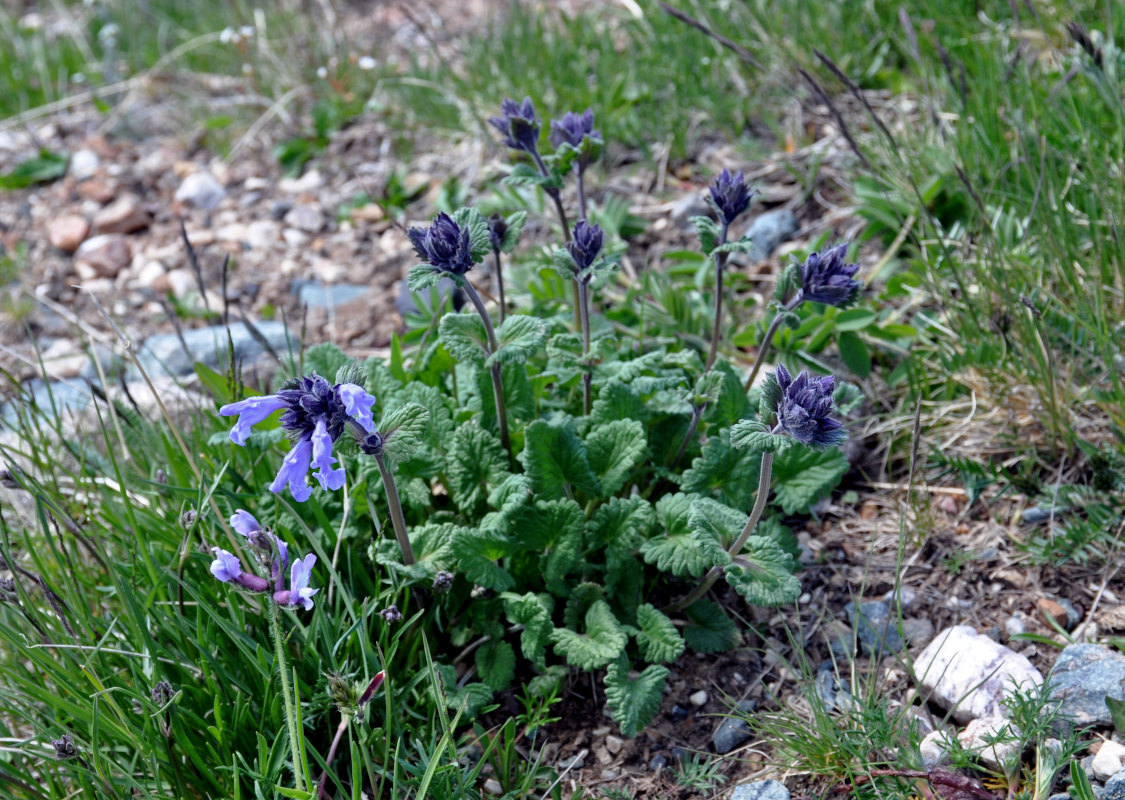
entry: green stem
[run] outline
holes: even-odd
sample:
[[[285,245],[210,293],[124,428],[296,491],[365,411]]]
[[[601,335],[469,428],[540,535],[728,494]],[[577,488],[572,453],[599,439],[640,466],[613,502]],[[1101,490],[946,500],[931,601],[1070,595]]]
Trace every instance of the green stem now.
[[[502,378],[501,364],[497,362],[490,366],[501,444],[511,460],[512,455],[507,421],[506,408]],[[479,295],[467,280],[464,286],[466,293],[476,309],[484,325],[488,341],[489,356],[495,354],[499,348],[495,332],[489,315]]]
[[[705,371],[711,369],[716,360],[718,344],[721,337],[721,318],[723,294],[723,273],[728,253],[716,251],[715,258],[716,283],[715,290],[715,306],[713,328],[709,352],[705,365]],[[729,226],[724,221],[717,246],[723,246],[727,240]]]
[[[271,603],[270,620],[275,649],[276,666],[281,676],[281,688],[284,701],[292,763],[295,783],[298,790],[304,791],[304,776],[300,766],[298,735],[296,723],[296,713],[289,679],[288,664],[285,654],[280,622],[280,611],[277,603]]]
[[[754,506],[740,535],[728,549],[731,559],[735,558],[747,542],[763,513],[767,503],[772,472],[773,452],[762,453],[758,491]],[[703,597],[723,572],[722,567],[715,566],[708,571],[699,585],[690,593],[669,606],[664,610],[673,612],[685,609]]]
[[[380,471],[389,507],[395,535],[400,547],[405,565],[410,565],[416,562],[410,541],[407,534],[405,519],[393,475],[385,461],[384,457],[380,452],[375,458]]]
[[[591,342],[589,311],[589,279],[577,279],[579,301],[580,323],[583,339],[583,378],[584,400],[584,414],[590,415],[592,407],[592,366],[589,361]]]
[[[750,373],[744,385],[744,391],[749,392],[753,385],[755,379],[763,364],[772,344],[772,340],[783,321],[786,313],[791,311],[801,304],[804,300],[802,292],[798,291],[796,295],[778,311],[767,330]]]
[[[505,322],[506,308],[500,249],[494,249],[493,251],[497,281],[499,312],[499,319],[501,326]]]

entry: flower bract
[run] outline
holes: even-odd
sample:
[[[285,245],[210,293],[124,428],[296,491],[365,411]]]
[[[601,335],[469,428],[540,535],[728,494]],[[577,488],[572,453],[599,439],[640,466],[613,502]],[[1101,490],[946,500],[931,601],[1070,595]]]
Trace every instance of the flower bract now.
[[[860,265],[845,263],[848,246],[845,242],[822,253],[811,253],[801,267],[802,295],[805,300],[840,307],[848,305],[856,299],[863,287],[863,282],[853,279]]]
[[[566,246],[576,266],[578,272],[585,270],[594,264],[602,248],[604,235],[602,230],[598,225],[589,223],[585,220],[581,220],[574,226],[572,240]]]
[[[746,183],[743,172],[732,173],[724,168],[714,182],[709,186],[710,198],[714,206],[721,216],[724,224],[730,225],[739,216],[747,210],[754,193]]]
[[[835,378],[831,376],[813,377],[804,370],[794,379],[783,365],[779,364],[773,378],[776,382],[777,405],[775,410],[780,430],[799,442],[817,449],[839,446],[847,439],[847,433],[840,422],[830,417],[835,409],[834,402]]]
[[[511,99],[505,99],[501,105],[501,115],[492,117],[488,120],[505,138],[504,143],[507,147],[529,153],[537,153],[540,124],[530,97],[525,97],[522,103]]]
[[[471,233],[468,227],[462,227],[447,214],[441,211],[434,219],[428,228],[412,227],[407,233],[417,255],[424,262],[433,266],[439,271],[463,276],[474,264],[472,249]]]

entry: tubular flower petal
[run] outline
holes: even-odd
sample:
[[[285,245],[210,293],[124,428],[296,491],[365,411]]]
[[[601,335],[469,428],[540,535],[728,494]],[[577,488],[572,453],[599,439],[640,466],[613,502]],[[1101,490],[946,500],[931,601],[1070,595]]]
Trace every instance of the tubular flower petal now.
[[[602,230],[598,225],[589,223],[585,220],[581,220],[574,226],[572,240],[566,246],[576,266],[578,272],[588,269],[596,260],[602,248],[604,235]]]
[[[594,113],[589,107],[585,112],[578,114],[574,112],[568,112],[560,119],[551,119],[550,124],[551,131],[549,138],[552,145],[557,148],[564,143],[576,148],[580,146],[587,135],[593,139],[601,139],[601,132],[594,129]]]
[[[471,242],[471,234],[468,226],[463,228],[446,213],[440,211],[428,228],[413,227],[406,231],[417,255],[422,261],[431,265],[439,271],[463,276],[474,264]]]
[[[338,386],[338,393],[347,414],[358,421],[368,433],[374,431],[374,422],[371,410],[377,400],[357,385],[350,383],[345,383]]]
[[[230,523],[234,530],[245,537],[249,538],[255,533],[262,529],[256,518],[247,511],[239,509],[230,518]]]
[[[231,440],[236,444],[240,445],[244,444],[253,426],[263,421],[276,411],[286,408],[286,404],[277,394],[264,396],[248,398],[241,401],[221,406],[219,413],[223,416],[240,416],[230,433]]]
[[[754,193],[746,183],[743,172],[731,173],[725,167],[717,178],[709,187],[711,201],[721,216],[724,223],[730,225],[739,216],[747,210]]]
[[[822,253],[811,253],[801,267],[802,279],[802,295],[805,300],[840,307],[846,306],[855,300],[863,288],[863,282],[853,279],[860,265],[845,263],[848,245],[843,243]]]
[[[304,481],[310,466],[312,451],[312,444],[311,439],[302,439],[297,442],[284,459],[282,466],[269,488],[273,493],[279,493],[287,485],[294,500],[298,502],[305,502],[311,494],[312,488]]]
[[[311,588],[308,585],[311,575],[311,571],[317,560],[315,554],[308,554],[302,559],[295,560],[291,566],[290,581],[290,589],[275,593],[275,598],[280,605],[293,606],[299,605],[306,610],[311,610],[313,606],[312,598],[320,590]]]
[[[501,116],[490,117],[489,122],[505,137],[504,143],[507,147],[529,153],[536,153],[540,126],[533,104],[528,96],[521,103],[508,98],[501,102]]]
[[[803,371],[794,379],[782,364],[778,366],[774,377],[781,391],[776,410],[778,423],[783,432],[802,443],[818,449],[839,446],[847,439],[847,433],[840,422],[830,417],[835,409],[833,396],[835,387],[834,376],[816,378]]]
[[[318,470],[312,474],[325,490],[335,490],[340,488],[344,485],[345,475],[343,469],[332,469],[337,459],[332,454],[332,440],[327,431],[326,421],[318,419],[312,438],[312,465]]]
[[[215,578],[222,582],[237,581],[242,574],[241,562],[236,556],[227,551],[217,547],[211,547],[215,559],[210,566],[210,571]]]

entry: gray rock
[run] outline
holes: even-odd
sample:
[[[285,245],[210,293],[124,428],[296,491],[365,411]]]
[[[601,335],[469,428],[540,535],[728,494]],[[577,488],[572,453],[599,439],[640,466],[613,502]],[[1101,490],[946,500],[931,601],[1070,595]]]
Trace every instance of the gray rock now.
[[[207,171],[200,171],[187,176],[178,188],[174,196],[176,201],[207,211],[214,210],[226,195],[226,189]]]
[[[697,216],[709,216],[712,212],[711,208],[700,194],[689,194],[676,201],[671,208],[670,215],[672,222],[681,228],[687,230],[692,227],[691,218]]]
[[[889,606],[882,601],[872,600],[861,603],[858,610],[854,602],[850,602],[844,607],[849,619],[855,630],[860,646],[865,654],[878,656],[886,652],[900,652],[906,644],[898,631]]]
[[[585,758],[583,754],[579,754],[562,760],[558,763],[558,769],[562,771],[582,769],[585,764]]]
[[[371,287],[351,284],[333,284],[325,285],[315,281],[299,280],[293,282],[293,289],[296,293],[301,303],[311,308],[332,308],[364,296],[372,292]]]
[[[1077,726],[1113,724],[1104,700],[1107,696],[1120,700],[1125,699],[1125,655],[1103,646],[1092,644],[1073,644],[1066,647],[1059,656],[1050,674],[1053,687],[1052,697],[1061,702],[1060,709],[1063,715],[1070,715]]]
[[[1104,788],[1104,794],[1100,800],[1125,800],[1125,768],[1106,781]]]
[[[324,226],[324,216],[318,205],[307,203],[303,203],[293,206],[284,217],[285,224],[300,231],[312,234],[316,233]]]
[[[825,662],[818,671],[814,681],[815,690],[822,702],[825,711],[830,712],[837,709],[842,713],[850,709],[854,701],[847,686],[840,683],[831,668],[831,662]]]
[[[912,645],[916,645],[928,642],[932,637],[934,628],[933,624],[928,618],[911,617],[903,618],[902,627],[902,634],[908,644]]]
[[[267,350],[250,332],[244,322],[231,323],[229,341],[226,327],[220,325],[183,332],[183,344],[175,333],[158,334],[148,338],[139,350],[139,359],[146,372],[150,375],[166,373],[174,377],[192,374],[196,361],[218,369],[227,363],[228,350],[232,343],[235,360],[245,364],[261,358]],[[256,323],[255,328],[279,355],[288,351],[290,338],[283,323],[275,320]]]
[[[94,151],[87,149],[80,149],[71,154],[68,164],[68,174],[76,181],[81,181],[91,177],[95,174],[100,164],[100,158]]]
[[[777,780],[766,780],[741,784],[734,788],[730,796],[730,800],[789,800],[790,794],[787,788]]]
[[[746,257],[752,262],[762,261],[769,257],[780,244],[789,240],[797,233],[799,226],[795,215],[790,209],[777,209],[759,215],[751,224],[745,235],[751,238],[753,243]]]
[[[925,736],[919,744],[919,753],[924,769],[932,769],[946,762],[949,756],[948,739],[947,735],[941,731],[933,731]]]
[[[713,747],[718,754],[724,754],[732,751],[750,738],[752,731],[746,720],[739,716],[730,716],[723,719],[717,727],[712,738]],[[753,712],[754,707],[753,701],[740,701],[732,712],[733,714]]]
[[[648,763],[649,770],[656,771],[667,766],[668,762],[666,757],[660,754],[657,754],[652,757]]]
[[[42,379],[36,378],[25,383],[21,395],[3,405],[0,409],[0,416],[8,425],[15,425],[21,410],[25,413],[28,404],[24,399],[29,397],[42,413],[50,417],[54,417],[53,408],[60,413],[65,411],[76,412],[83,411],[91,403],[92,393],[88,383],[82,380],[72,379],[45,383]]]

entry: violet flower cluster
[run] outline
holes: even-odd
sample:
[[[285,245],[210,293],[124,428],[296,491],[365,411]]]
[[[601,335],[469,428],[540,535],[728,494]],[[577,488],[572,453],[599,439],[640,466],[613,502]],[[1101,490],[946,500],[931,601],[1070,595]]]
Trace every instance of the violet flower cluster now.
[[[222,582],[233,583],[255,593],[269,593],[277,604],[284,607],[300,606],[306,610],[313,609],[313,596],[320,590],[309,587],[312,569],[317,560],[315,554],[309,554],[290,563],[287,544],[272,533],[262,529],[256,518],[248,512],[240,509],[229,520],[235,531],[246,538],[249,544],[260,553],[264,562],[269,564],[270,574],[269,579],[244,571],[240,559],[233,554],[219,547],[211,547],[215,558],[210,567],[211,574]],[[287,570],[289,575],[289,587],[285,588],[284,581]]]
[[[504,142],[507,147],[532,154],[537,154],[538,140],[540,124],[530,97],[525,97],[522,103],[506,98],[501,105],[501,115],[492,117],[488,120],[505,138]]]
[[[714,182],[708,187],[711,201],[725,225],[729,226],[749,207],[751,200],[756,192],[746,183],[743,171],[732,174],[728,169],[724,168]]]
[[[595,262],[603,246],[604,234],[601,228],[596,224],[590,223],[583,219],[578,221],[574,227],[571,241],[567,243],[566,248],[574,262],[577,273],[581,273],[590,268]]]
[[[794,379],[785,367],[779,364],[771,379],[776,382],[776,387],[766,388],[767,396],[772,392],[779,431],[804,444],[817,449],[840,446],[847,438],[847,433],[842,424],[831,416],[835,409],[834,401],[835,381],[834,376],[812,377],[807,371],[803,371]]]
[[[420,260],[434,267],[438,271],[462,276],[469,271],[475,263],[472,250],[471,234],[468,226],[462,227],[454,219],[444,212],[438,212],[429,228],[411,227],[407,234]]]
[[[859,268],[858,263],[849,264],[845,262],[848,246],[845,242],[822,253],[811,253],[801,267],[801,298],[806,301],[822,303],[838,307],[843,307],[855,301],[863,287],[863,282],[853,279]]]
[[[333,446],[347,428],[358,437],[366,437],[376,430],[371,410],[376,400],[355,383],[332,384],[315,373],[289,382],[277,394],[251,398],[221,406],[220,415],[240,417],[230,433],[231,440],[238,445],[244,444],[253,426],[263,421],[276,411],[284,411],[280,421],[293,444],[269,489],[278,494],[287,486],[294,500],[304,502],[311,496],[312,488],[306,481],[310,468],[315,468],[313,475],[325,490],[339,490],[344,484],[345,474],[333,454]]]

